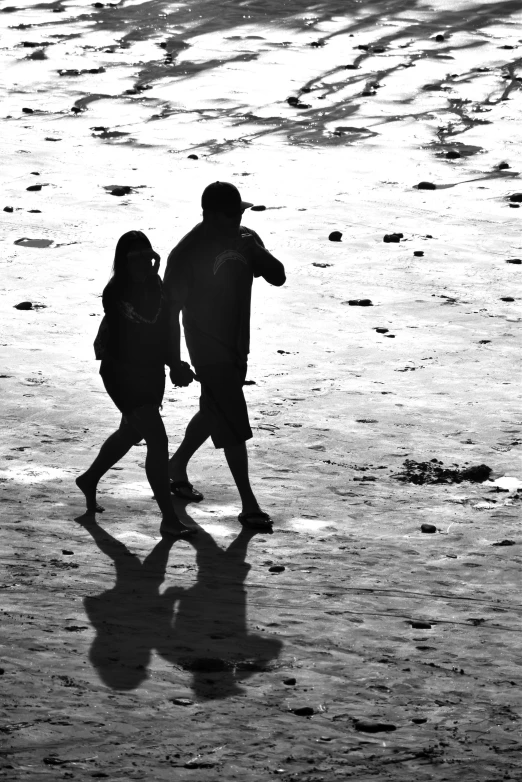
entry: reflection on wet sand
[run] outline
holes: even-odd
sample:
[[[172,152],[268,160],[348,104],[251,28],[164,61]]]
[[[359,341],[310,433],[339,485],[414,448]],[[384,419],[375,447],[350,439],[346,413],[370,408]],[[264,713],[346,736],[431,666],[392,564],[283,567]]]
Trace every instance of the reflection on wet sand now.
[[[97,633],[88,655],[103,682],[115,690],[131,690],[137,688],[148,676],[147,670],[153,650],[174,666],[191,672],[193,676],[191,687],[199,698],[224,698],[241,692],[240,682],[258,671],[266,669],[281,654],[281,641],[249,633],[247,625],[247,593],[244,583],[250,567],[246,561],[247,547],[255,532],[243,528],[226,550],[221,549],[207,532],[201,528],[197,537],[190,541],[195,550],[198,570],[196,583],[188,587],[182,582],[159,593],[165,579],[169,553],[173,544],[169,538],[163,538],[143,561],[96,522],[94,517],[86,515],[79,520],[92,537],[101,551],[115,563],[116,581],[113,587],[96,596],[85,597],[84,603],[87,614]],[[184,522],[187,514],[180,514]]]

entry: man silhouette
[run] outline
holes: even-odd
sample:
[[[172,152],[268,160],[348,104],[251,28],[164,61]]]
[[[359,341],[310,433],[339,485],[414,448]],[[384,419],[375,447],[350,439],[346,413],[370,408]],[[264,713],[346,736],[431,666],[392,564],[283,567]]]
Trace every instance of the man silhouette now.
[[[246,376],[249,350],[251,293],[253,278],[261,276],[272,285],[281,286],[286,280],[284,266],[266,250],[260,237],[253,231],[241,225],[243,211],[253,205],[242,201],[238,190],[233,184],[217,181],[206,187],[202,195],[203,220],[190,231],[169,254],[164,281],[164,287],[170,308],[171,356],[171,380],[176,385],[187,386],[194,376],[201,384],[200,409],[188,424],[183,441],[170,460],[169,469],[172,493],[186,500],[199,501],[204,497],[188,482],[187,465],[192,456],[210,436],[215,447],[223,449],[242,502],[242,510],[238,518],[242,524],[266,529],[271,527],[272,522],[268,514],[262,511],[250,485],[246,441],[252,437],[243,389]],[[195,375],[180,360],[180,312],[182,312],[185,338]]]

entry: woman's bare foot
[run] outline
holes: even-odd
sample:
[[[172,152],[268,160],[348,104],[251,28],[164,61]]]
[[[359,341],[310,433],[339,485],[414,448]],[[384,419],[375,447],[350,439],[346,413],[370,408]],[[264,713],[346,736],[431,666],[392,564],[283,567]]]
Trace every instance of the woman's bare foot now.
[[[98,512],[100,513],[106,509],[97,502],[96,497],[97,484],[91,482],[88,478],[86,472],[77,478],[75,482],[79,489],[84,493],[86,500],[87,512],[94,513]]]
[[[164,515],[160,527],[160,533],[166,535],[177,538],[187,538],[197,534],[198,530],[195,528],[190,528],[185,525],[175,516],[164,517]]]

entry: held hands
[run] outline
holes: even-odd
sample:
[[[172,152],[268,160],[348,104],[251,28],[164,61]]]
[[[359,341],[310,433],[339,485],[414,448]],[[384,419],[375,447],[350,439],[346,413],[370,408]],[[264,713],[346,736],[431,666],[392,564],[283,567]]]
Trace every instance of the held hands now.
[[[179,387],[187,387],[195,379],[195,375],[187,362],[180,361],[170,367],[170,379],[174,386]]]

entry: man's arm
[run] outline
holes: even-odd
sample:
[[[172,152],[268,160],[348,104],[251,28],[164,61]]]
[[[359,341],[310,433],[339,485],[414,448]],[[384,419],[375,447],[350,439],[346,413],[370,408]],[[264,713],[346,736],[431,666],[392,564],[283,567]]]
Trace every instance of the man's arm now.
[[[254,277],[262,276],[266,281],[275,286],[282,286],[286,281],[286,276],[283,264],[278,260],[259,242],[253,234],[249,234],[242,237],[243,247],[247,248],[250,252],[253,262]]]

